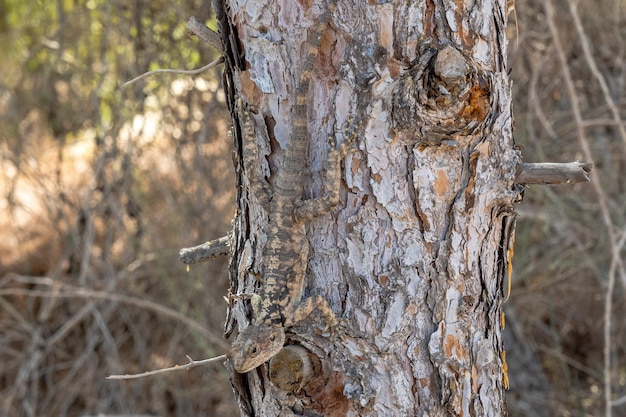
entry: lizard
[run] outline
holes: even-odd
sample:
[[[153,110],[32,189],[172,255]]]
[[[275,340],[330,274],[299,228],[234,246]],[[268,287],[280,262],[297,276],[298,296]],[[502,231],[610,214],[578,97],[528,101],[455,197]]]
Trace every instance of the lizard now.
[[[308,243],[306,235],[306,221],[326,213],[339,203],[340,176],[340,161],[345,152],[345,143],[338,147],[333,136],[329,140],[330,146],[328,161],[326,195],[316,199],[303,200],[304,185],[302,179],[307,160],[310,135],[308,127],[307,102],[313,66],[318,54],[322,38],[329,25],[329,19],[336,5],[331,0],[320,18],[313,39],[310,43],[299,75],[290,127],[290,136],[282,163],[272,186],[263,178],[250,182],[252,192],[259,195],[261,203],[265,203],[268,208],[267,240],[264,246],[261,267],[262,282],[259,292],[253,295],[251,301],[253,316],[252,323],[237,335],[228,354],[237,373],[246,373],[268,361],[282,349],[286,339],[285,330],[303,320],[315,310],[319,311],[329,329],[337,325],[334,313],[326,300],[319,295],[303,298],[303,294],[308,256]],[[237,104],[238,111],[243,119],[244,139],[248,139],[244,146],[244,161],[249,168],[258,163],[258,156],[248,116],[240,98]]]

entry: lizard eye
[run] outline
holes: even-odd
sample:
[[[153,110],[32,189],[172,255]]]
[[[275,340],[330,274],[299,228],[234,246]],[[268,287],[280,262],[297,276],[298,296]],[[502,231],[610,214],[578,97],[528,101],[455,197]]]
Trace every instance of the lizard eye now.
[[[272,333],[270,336],[270,342],[274,342],[275,341],[277,336],[276,333]]]
[[[256,344],[252,344],[248,349],[249,354],[256,356],[258,352],[258,349]]]

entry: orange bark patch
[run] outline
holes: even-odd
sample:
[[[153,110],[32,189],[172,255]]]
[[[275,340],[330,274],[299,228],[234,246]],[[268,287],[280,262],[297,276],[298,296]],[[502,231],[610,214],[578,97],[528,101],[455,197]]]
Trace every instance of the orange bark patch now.
[[[388,58],[387,61],[387,65],[389,69],[390,75],[394,80],[398,78],[400,76],[403,66],[397,60],[392,58]]]
[[[459,36],[461,40],[465,51],[470,51],[474,43],[474,39],[472,31],[470,30],[468,22],[466,18],[467,14],[464,9],[463,0],[457,0],[457,9],[455,13],[455,18],[458,30]]]
[[[438,169],[436,172],[436,177],[434,185],[435,191],[439,196],[446,194],[449,188],[450,183],[446,171],[442,169]]]
[[[420,351],[419,345],[416,345],[413,350],[413,353],[415,357],[419,357]]]
[[[313,400],[313,409],[321,412],[326,416],[338,417],[347,415],[350,404],[348,400],[343,394],[344,386],[343,378],[340,373],[334,372],[330,377],[324,389],[320,392],[311,396]]]
[[[380,275],[378,278],[379,282],[381,285],[382,286],[387,286],[389,279],[390,278],[386,275]]]
[[[414,304],[410,304],[407,308],[407,314],[410,316],[414,316],[416,313],[417,315],[417,308]]]
[[[255,107],[259,105],[262,97],[262,93],[255,83],[255,82],[251,80],[249,71],[244,71],[240,73],[240,77],[242,89],[242,94],[246,97],[248,102]]]
[[[465,107],[461,115],[461,117],[477,120],[479,122],[483,121],[490,109],[489,96],[489,88],[483,83],[477,83],[469,90],[469,96],[468,103]]]
[[[382,7],[379,11],[379,23],[380,31],[379,35],[380,39],[380,43],[385,49],[389,51],[393,49],[394,30],[393,23],[394,18],[393,13],[393,7]]]
[[[501,355],[502,362],[503,380],[503,387],[508,390],[509,388],[508,367],[508,365],[506,361],[506,352],[502,350]]]
[[[303,7],[303,8],[308,10],[312,5],[312,0],[299,0],[299,2]]]
[[[447,357],[451,357],[454,353],[457,357],[461,356],[459,354],[461,351],[460,345],[457,339],[452,335],[447,335],[445,340],[444,347],[444,352]]]
[[[359,161],[357,157],[353,156],[352,159],[352,167],[351,171],[353,175],[356,175],[359,171]]]

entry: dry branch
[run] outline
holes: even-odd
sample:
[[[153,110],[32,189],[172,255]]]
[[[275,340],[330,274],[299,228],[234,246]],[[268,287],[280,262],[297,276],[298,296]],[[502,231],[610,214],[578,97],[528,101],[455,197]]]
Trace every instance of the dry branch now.
[[[605,412],[605,417],[611,417],[612,413],[613,381],[612,360],[613,352],[612,329],[613,315],[612,306],[616,279],[618,275],[626,285],[626,266],[621,255],[622,246],[624,242],[618,237],[609,204],[610,202],[606,192],[596,175],[591,179],[591,185],[597,196],[598,205],[606,230],[612,254],[611,264],[608,273],[605,296],[604,337],[603,385]],[[546,20],[554,42],[556,54],[560,63],[565,87],[576,126],[576,132],[580,146],[586,159],[593,160],[592,150],[583,124],[584,120],[575,82],[568,64],[568,56],[561,42],[555,23],[555,10],[551,0],[545,2]],[[606,101],[613,114],[613,118],[618,124],[622,139],[626,140],[626,131],[621,124],[621,117],[608,89],[607,85],[592,56],[587,37],[583,30],[577,10],[574,4],[570,1],[570,10],[583,47],[583,53],[592,73],[599,82]]]
[[[204,25],[196,18],[192,16],[189,20],[187,25],[191,32],[199,38],[208,43],[215,48],[222,54],[223,53],[223,49],[219,35]],[[123,88],[137,81],[157,73],[171,73],[187,75],[195,75],[207,70],[224,62],[223,56],[220,56],[219,58],[208,64],[197,69],[191,70],[163,69],[159,69],[147,72],[123,84]]]
[[[186,75],[195,75],[203,72],[222,63],[224,60],[223,56],[219,58],[204,66],[196,69],[190,70],[166,69],[159,69],[146,72],[135,78],[123,84],[123,88],[135,82],[145,78],[151,75],[159,73],[170,73]]]
[[[517,184],[524,185],[538,184],[545,185],[568,184],[583,182],[589,182],[589,174],[593,167],[593,163],[582,163],[577,161],[568,163],[524,163],[518,166],[516,181]]]
[[[189,248],[184,248],[179,251],[179,260],[186,264],[190,264],[207,261],[222,256],[230,255],[230,236],[228,235],[211,241],[209,241],[197,246]]]
[[[28,277],[19,275],[14,273],[9,273],[3,278],[8,279],[15,278],[19,282],[27,282],[31,281],[38,284],[49,286],[49,290],[40,290],[20,288],[0,288],[0,297],[5,296],[22,296],[42,298],[81,298],[91,300],[103,300],[123,303],[151,311],[178,321],[197,331],[205,337],[211,343],[219,349],[227,349],[229,346],[222,336],[212,331],[205,326],[177,311],[152,301],[130,296],[102,291],[91,290],[63,284],[56,280],[49,278]]]
[[[106,377],[106,379],[111,380],[120,380],[135,379],[174,371],[187,370],[191,368],[220,360],[226,359],[226,355],[222,355],[212,358],[202,360],[198,361],[193,360],[190,356],[185,355],[190,362],[184,365],[175,365],[174,367],[158,369],[159,370],[149,371],[137,374],[113,375]]]
[[[218,34],[207,27],[195,17],[191,16],[188,21],[187,26],[192,33],[202,40],[206,42],[218,50],[223,55],[223,48],[220,36]]]

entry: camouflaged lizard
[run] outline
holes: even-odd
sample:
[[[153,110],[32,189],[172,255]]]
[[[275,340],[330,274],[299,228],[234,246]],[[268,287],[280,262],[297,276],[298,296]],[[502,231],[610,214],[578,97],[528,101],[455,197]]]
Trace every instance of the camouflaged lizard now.
[[[267,209],[269,220],[266,230],[267,240],[263,250],[262,267],[262,283],[259,293],[252,296],[253,322],[241,332],[231,346],[229,356],[237,372],[244,373],[254,369],[274,356],[281,350],[285,342],[285,329],[294,325],[307,317],[315,310],[319,311],[329,329],[336,325],[335,317],[326,300],[319,295],[302,299],[308,260],[308,243],[306,235],[305,222],[328,211],[338,203],[340,184],[340,162],[346,147],[336,147],[334,138],[329,139],[332,148],[329,152],[327,174],[327,194],[319,199],[303,200],[303,177],[310,140],[308,126],[307,102],[312,69],[318,53],[322,37],[327,28],[334,7],[332,1],[320,18],[320,22],[301,68],[292,116],[290,137],[282,164],[271,187],[264,179],[256,182],[251,181],[251,188]],[[244,157],[248,169],[259,162],[247,111],[240,101],[238,105],[247,138],[244,148]]]

